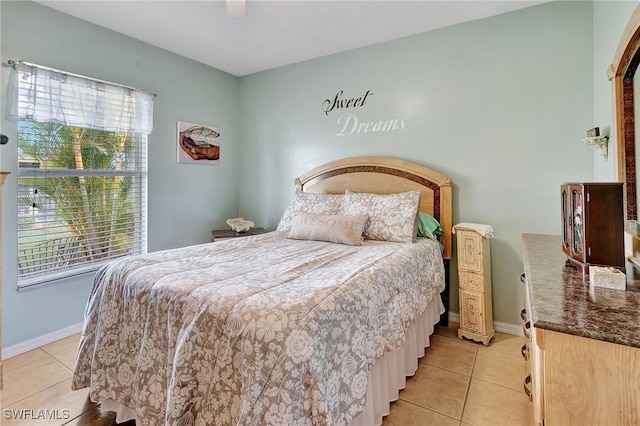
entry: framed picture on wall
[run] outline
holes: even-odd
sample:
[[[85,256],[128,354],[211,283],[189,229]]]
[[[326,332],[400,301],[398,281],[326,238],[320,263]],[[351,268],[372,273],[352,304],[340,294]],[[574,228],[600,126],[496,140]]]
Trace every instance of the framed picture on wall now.
[[[196,163],[217,164],[220,160],[220,145],[219,143],[220,133],[219,129],[215,127],[196,124],[182,121],[177,121],[177,161],[180,163]]]

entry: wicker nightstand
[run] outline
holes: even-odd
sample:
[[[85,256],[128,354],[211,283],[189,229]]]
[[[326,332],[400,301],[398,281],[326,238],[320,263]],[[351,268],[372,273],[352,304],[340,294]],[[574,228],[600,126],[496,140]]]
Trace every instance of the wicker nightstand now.
[[[245,232],[236,232],[230,229],[222,230],[212,230],[211,233],[212,237],[212,241],[220,241],[226,239],[232,238],[243,237],[262,234],[268,232],[263,228],[253,228]]]
[[[455,224],[454,231],[457,237],[457,253],[459,281],[459,293],[460,327],[458,331],[458,338],[466,338],[481,342],[487,347],[495,334],[493,325],[491,275],[490,244],[489,236],[478,231],[493,229],[487,225],[473,224]]]

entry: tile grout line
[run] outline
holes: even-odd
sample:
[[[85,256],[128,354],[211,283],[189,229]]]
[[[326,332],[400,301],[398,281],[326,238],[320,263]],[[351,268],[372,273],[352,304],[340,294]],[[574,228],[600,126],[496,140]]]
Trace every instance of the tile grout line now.
[[[487,383],[517,392],[521,392],[524,393],[524,390],[518,386],[517,388],[509,387],[511,386],[506,385],[482,378],[474,377],[475,379],[480,380],[485,383]],[[507,352],[498,351],[501,355],[505,355],[511,358],[516,358],[519,363],[523,363],[523,367],[525,365],[520,355],[514,355]],[[478,348],[478,352],[482,348]],[[485,350],[489,350],[486,347]]]
[[[422,364],[429,367],[445,371],[445,372],[459,375],[464,376],[469,378],[469,383],[472,377],[473,367],[470,374],[462,373],[458,371],[454,371],[444,367],[436,365],[426,363],[421,361],[418,365]],[[443,413],[432,408],[429,408],[414,402],[402,398],[402,393],[398,399],[402,401],[432,412],[451,418],[457,421],[461,421],[461,419],[457,419],[445,413]],[[468,383],[467,388],[465,395],[465,401],[463,401],[463,409],[460,418],[464,412],[464,408],[466,401],[466,393],[468,393],[469,384]],[[474,356],[474,368],[475,366],[475,355]],[[477,349],[476,352],[477,355]]]
[[[90,412],[99,408],[101,405],[100,403],[96,403],[96,405],[84,411],[77,416],[72,419],[70,419],[67,421],[61,424],[60,426],[68,425],[69,424],[73,421],[75,420],[79,420],[81,417]]]
[[[70,376],[66,377],[63,379],[50,385],[43,388],[35,392],[25,396],[7,405],[6,407],[2,404],[4,408],[10,407],[49,389],[69,379],[73,379],[74,372],[70,369],[63,363],[55,357],[50,354],[45,350],[41,348],[37,348],[40,350],[51,360],[63,367],[67,371],[69,372]],[[42,360],[36,360],[24,364],[17,368],[13,369],[9,371],[14,371],[18,369],[29,365]],[[49,360],[46,361],[49,362]],[[1,399],[0,402],[1,405]]]
[[[462,423],[467,405],[468,398],[470,390],[471,383],[474,377],[473,374],[476,367],[477,356],[480,349],[476,347],[471,372],[464,399],[460,421]]]
[[[6,367],[7,361],[14,359],[16,357],[13,357],[3,360],[3,373],[6,374],[24,366],[27,366],[36,362],[40,361],[40,359],[33,360],[25,363],[21,361],[17,368],[16,366],[10,370]],[[50,356],[48,353],[41,348],[36,348],[31,351],[24,353],[35,352],[39,351],[48,356]],[[21,354],[16,356],[17,357],[22,356],[25,354]]]
[[[71,373],[71,379],[73,376],[75,371],[69,368],[69,367],[56,357],[52,355],[45,351],[52,359],[67,370]]]
[[[62,383],[63,382],[72,378],[73,377],[69,376],[57,382],[52,384],[24,397],[17,400],[6,406],[7,407],[3,406],[3,408],[9,409],[11,407],[25,400],[43,392],[44,392],[49,389]]]
[[[412,405],[421,409],[424,410],[443,416],[456,421],[460,422],[461,420],[444,413],[428,408],[416,403],[400,398],[397,400],[402,400],[404,403]]]
[[[438,336],[453,341],[464,343],[469,346],[477,347],[475,348],[480,349],[487,350],[516,357],[520,358],[519,354],[515,354],[510,351],[496,349],[490,345],[489,346],[485,346],[480,343],[467,340],[463,340],[451,337],[443,336]]]
[[[499,384],[486,380],[475,377],[474,378],[475,380],[480,381],[487,384],[500,387],[502,388],[513,392],[525,394],[523,389],[516,389],[503,385]]]
[[[40,348],[41,350],[50,356],[55,359],[60,363],[64,364],[62,360],[58,357],[63,353],[73,350],[77,355],[78,347],[78,343],[77,343],[73,346],[68,347],[66,350],[59,350],[55,351],[47,350],[45,346],[49,346],[57,342],[53,342],[52,344],[46,345]],[[70,336],[65,339],[69,339],[69,337],[74,337],[75,339],[75,334],[74,336]],[[57,354],[55,353],[53,352],[57,352]]]
[[[462,375],[468,377],[468,380],[459,419],[438,411],[404,399],[400,395],[400,398],[403,402],[408,403],[421,408],[447,417],[457,421],[461,424],[463,418],[470,387],[471,381],[473,378],[473,373],[476,366],[477,355],[479,351],[479,347],[476,343],[457,338],[441,335],[434,333],[433,335],[447,340],[451,342],[454,342],[465,345],[474,349],[473,360],[470,372],[467,374],[437,365],[426,362],[424,358],[420,359],[419,364],[429,365],[430,367],[435,368],[452,373]]]

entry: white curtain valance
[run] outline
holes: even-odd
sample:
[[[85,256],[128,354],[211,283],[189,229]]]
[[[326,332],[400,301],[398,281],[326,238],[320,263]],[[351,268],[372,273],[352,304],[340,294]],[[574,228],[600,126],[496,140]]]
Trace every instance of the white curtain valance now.
[[[19,62],[14,66],[16,74],[13,107],[15,116],[20,119],[29,119],[40,122],[58,123],[63,125],[119,132],[151,133],[153,126],[153,94],[127,87],[65,73],[31,64]]]

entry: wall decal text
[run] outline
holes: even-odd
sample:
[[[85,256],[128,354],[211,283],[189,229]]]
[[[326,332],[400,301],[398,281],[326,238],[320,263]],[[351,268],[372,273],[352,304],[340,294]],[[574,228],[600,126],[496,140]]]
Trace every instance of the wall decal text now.
[[[371,89],[366,91],[366,92],[363,96],[350,98],[347,99],[343,98],[343,91],[341,90],[337,93],[333,99],[325,99],[322,104],[322,109],[327,116],[330,112],[336,109],[356,107],[363,107],[366,102],[368,97],[374,95]]]
[[[375,121],[360,122],[354,114],[345,114],[338,118],[337,123],[341,130],[335,136],[345,136],[364,133],[387,132],[401,130],[405,128],[408,117]]]

